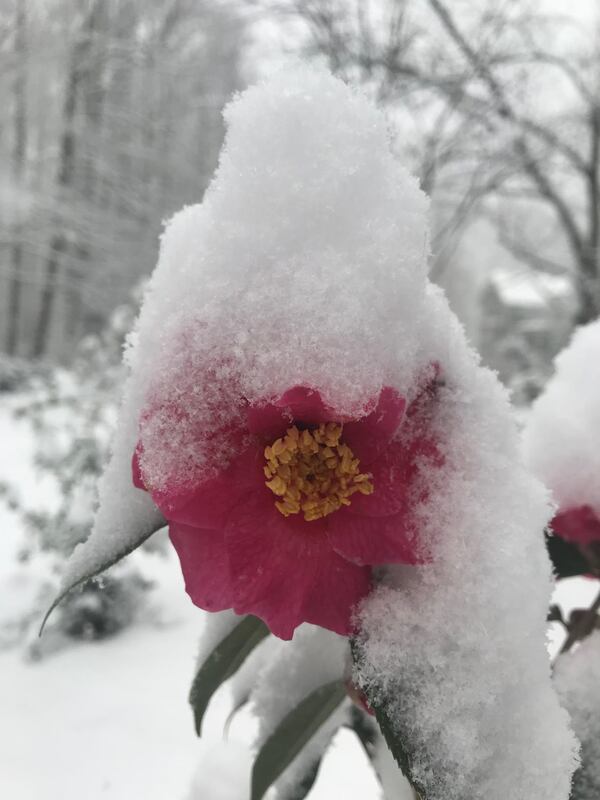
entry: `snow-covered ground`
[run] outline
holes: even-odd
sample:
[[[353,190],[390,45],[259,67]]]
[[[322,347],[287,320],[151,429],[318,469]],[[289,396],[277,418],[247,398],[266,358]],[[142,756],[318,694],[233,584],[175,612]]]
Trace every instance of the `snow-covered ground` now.
[[[165,557],[137,554],[144,562],[144,572],[156,582],[149,595],[149,608],[140,622],[114,638],[95,643],[76,643],[33,663],[23,657],[23,647],[16,646],[0,652],[0,797],[20,800],[244,800],[248,795],[251,755],[249,747],[254,726],[251,717],[242,713],[234,721],[227,739],[223,739],[223,726],[231,706],[226,689],[215,697],[208,712],[201,741],[195,735],[187,695],[193,672],[196,646],[205,616],[188,601],[175,555]],[[339,796],[353,800],[377,800],[380,794],[376,778],[359,744],[350,732],[342,732],[335,738],[310,797],[315,800]],[[29,566],[16,564],[16,554],[24,536],[17,517],[0,502],[0,621],[31,602],[38,583]],[[41,502],[53,502],[31,467],[32,436],[26,422],[15,423],[6,398],[0,407],[0,436],[6,456],[0,463],[0,480],[9,481],[21,491],[41,493]]]

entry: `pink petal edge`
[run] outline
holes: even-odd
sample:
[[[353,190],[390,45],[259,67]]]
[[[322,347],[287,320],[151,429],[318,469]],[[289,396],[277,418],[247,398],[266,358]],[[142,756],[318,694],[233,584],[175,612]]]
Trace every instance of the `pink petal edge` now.
[[[321,423],[343,421],[335,411],[325,405],[318,390],[302,386],[295,386],[284,393],[275,404],[280,409],[288,410],[294,421],[307,425],[317,425]]]
[[[159,509],[168,520],[197,528],[222,529],[230,512],[248,492],[264,485],[263,465],[264,461],[261,447],[252,445],[245,450],[221,473],[187,490],[155,491],[151,492],[152,498]]]
[[[133,485],[137,488],[146,491],[146,487],[142,478],[139,459],[140,458],[141,448],[140,444],[138,443],[134,451],[131,464]]]
[[[187,592],[195,605],[207,611],[215,612],[231,608],[233,604],[233,591],[229,561],[222,531],[200,529],[172,522],[169,526],[169,535],[179,558]]]
[[[550,523],[555,534],[568,541],[582,545],[588,545],[596,541],[600,541],[600,519],[590,505],[583,505],[558,512]]]
[[[343,439],[353,451],[356,456],[360,461],[362,466],[371,464],[387,447],[403,421],[406,408],[406,399],[391,387],[384,387],[381,391],[376,407],[372,412],[362,418],[344,425]]]

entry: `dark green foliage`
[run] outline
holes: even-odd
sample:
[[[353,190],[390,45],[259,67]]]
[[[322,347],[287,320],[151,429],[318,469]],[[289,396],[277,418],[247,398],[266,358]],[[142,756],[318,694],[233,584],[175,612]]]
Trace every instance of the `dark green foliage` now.
[[[249,615],[242,618],[240,622],[216,647],[198,669],[190,690],[189,701],[193,711],[196,733],[200,737],[203,716],[214,693],[221,685],[237,671],[251,652],[269,633],[267,626],[257,618]]]
[[[590,565],[584,556],[576,545],[550,533],[546,532],[545,536],[548,552],[553,565],[554,571],[558,578],[565,578],[589,573],[591,569]]]
[[[251,800],[260,800],[271,786],[282,774],[313,736],[346,697],[346,688],[344,682],[339,680],[318,688],[301,701],[294,709],[287,714],[275,730],[262,746],[255,761],[252,774],[251,793]],[[305,794],[299,793],[294,800],[302,800],[316,778],[320,761],[312,766],[304,782]],[[303,791],[301,785],[297,791]]]

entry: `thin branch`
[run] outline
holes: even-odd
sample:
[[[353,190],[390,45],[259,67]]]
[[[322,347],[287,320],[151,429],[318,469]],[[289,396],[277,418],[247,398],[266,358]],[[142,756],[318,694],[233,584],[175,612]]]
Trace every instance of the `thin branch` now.
[[[529,264],[534,270],[553,275],[564,275],[569,272],[567,265],[560,263],[541,254],[535,250],[529,247],[522,237],[516,239],[510,235],[507,229],[500,219],[495,218],[496,229],[500,244],[520,261]]]
[[[500,118],[513,124],[517,132],[513,147],[521,159],[524,167],[538,187],[540,193],[554,208],[564,228],[572,248],[580,262],[584,256],[585,249],[581,233],[568,205],[558,192],[536,160],[523,133],[519,117],[509,102],[502,87],[486,64],[473,49],[459,29],[447,8],[440,0],[429,0],[430,5],[446,31],[477,75],[482,79],[489,89],[493,102],[492,106]]]
[[[560,655],[568,652],[577,642],[586,637],[595,626],[597,615],[600,608],[600,591],[594,601],[587,611],[578,618],[576,623],[571,628],[568,635],[561,648]]]

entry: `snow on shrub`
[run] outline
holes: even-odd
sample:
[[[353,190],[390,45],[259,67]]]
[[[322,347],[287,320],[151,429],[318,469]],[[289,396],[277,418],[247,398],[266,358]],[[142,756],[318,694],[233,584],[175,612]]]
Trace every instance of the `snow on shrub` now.
[[[585,546],[593,542],[600,542],[600,407],[600,319],[576,330],[570,344],[556,358],[554,375],[543,392],[533,405],[524,434],[524,445],[527,463],[551,491],[558,510],[552,522],[554,532],[569,541]]]
[[[25,533],[19,559],[31,578],[39,581],[38,597],[30,602],[30,607],[11,612],[10,627],[27,636],[27,651],[34,659],[60,647],[68,640],[64,637],[95,639],[114,634],[132,622],[144,604],[145,590],[151,585],[133,564],[121,565],[97,582],[91,582],[79,593],[73,593],[63,605],[53,621],[54,634],[40,641],[38,637],[39,615],[55,592],[68,555],[90,534],[97,502],[97,485],[107,461],[125,374],[122,363],[123,339],[133,323],[139,302],[137,291],[127,303],[116,309],[101,334],[87,336],[80,343],[68,368],[36,368],[29,374],[27,386],[12,397],[13,418],[33,431],[33,475],[27,491],[17,492],[17,486],[0,486],[0,503],[3,489],[13,511],[18,514]]]
[[[481,368],[440,291],[427,282],[427,200],[414,180],[392,155],[384,117],[364,97],[324,71],[300,67],[281,72],[235,99],[225,111],[228,133],[217,172],[202,204],[183,209],[166,227],[156,268],[127,355],[130,370],[111,462],[101,485],[99,510],[92,536],[73,554],[67,587],[134,548],[166,516],[192,597],[201,606],[255,613],[284,638],[304,619],[353,636],[354,681],[365,690],[396,753],[427,800],[527,798],[531,800],[567,800],[575,744],[551,684],[544,638],[552,574],[540,534],[549,516],[545,491],[521,463],[517,433],[505,393],[492,373]],[[306,658],[310,686],[329,679],[330,661]],[[286,696],[278,685],[290,672],[274,664],[272,685],[275,698]],[[266,699],[258,711],[269,716]]]

